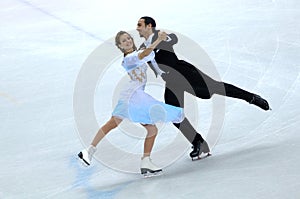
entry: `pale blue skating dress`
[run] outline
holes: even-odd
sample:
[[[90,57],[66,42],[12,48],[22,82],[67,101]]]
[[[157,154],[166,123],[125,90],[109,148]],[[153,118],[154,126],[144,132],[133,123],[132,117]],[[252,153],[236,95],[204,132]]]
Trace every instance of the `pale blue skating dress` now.
[[[138,57],[138,50],[126,55],[123,60],[122,65],[125,69],[130,77],[131,80],[124,87],[121,93],[117,104],[112,114],[114,116],[123,119],[129,119],[130,121],[145,124],[153,124],[161,122],[166,123],[164,122],[180,123],[184,117],[184,113],[182,108],[169,105],[155,99],[144,91],[147,78],[146,73],[148,65],[147,62],[154,59],[154,52],[140,60]]]

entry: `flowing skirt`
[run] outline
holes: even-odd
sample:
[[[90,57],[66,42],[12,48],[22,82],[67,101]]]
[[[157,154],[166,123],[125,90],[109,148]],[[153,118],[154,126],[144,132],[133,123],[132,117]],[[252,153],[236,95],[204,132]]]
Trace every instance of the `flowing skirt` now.
[[[161,122],[164,123],[169,122],[176,123],[180,123],[184,118],[184,113],[182,108],[169,105],[157,100],[150,95],[145,92],[144,89],[145,85],[139,84],[135,82],[130,82],[129,86],[122,92],[121,91],[120,97],[116,106],[112,114],[114,116],[123,119],[129,119],[130,121],[145,124],[153,124]]]

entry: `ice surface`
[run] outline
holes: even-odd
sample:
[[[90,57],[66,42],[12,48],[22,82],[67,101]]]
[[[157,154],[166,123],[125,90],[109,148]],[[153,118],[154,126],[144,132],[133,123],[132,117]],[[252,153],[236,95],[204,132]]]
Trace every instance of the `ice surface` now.
[[[240,0],[216,1],[152,1],[146,6],[140,1],[73,1],[1,0],[0,5],[0,122],[1,157],[0,182],[0,198],[10,199],[21,198],[151,198],[185,198],[228,199],[237,198],[280,199],[284,198],[295,199],[300,198],[300,144],[299,123],[300,89],[300,22],[300,2],[295,0],[260,0],[248,1]],[[98,46],[114,36],[118,30],[134,31],[138,18],[147,14],[155,18],[159,29],[173,30],[187,36],[203,48],[213,62],[222,80],[259,94],[268,99],[273,110],[266,112],[239,100],[226,98],[225,114],[220,138],[212,150],[212,156],[204,160],[192,162],[188,155],[190,150],[187,141],[170,125],[164,125],[157,139],[154,151],[162,151],[166,148],[166,152],[154,157],[154,161],[166,164],[164,175],[153,178],[144,179],[137,173],[120,172],[95,160],[90,168],[84,168],[76,161],[76,155],[85,145],[77,129],[74,116],[73,101],[74,90],[78,75],[86,59]],[[98,83],[95,95],[95,113],[99,125],[109,118],[114,101],[110,101],[114,94],[111,90],[115,88],[119,79],[124,76],[124,72],[112,64]],[[189,117],[199,119],[195,126],[205,137],[210,127],[212,100],[195,99],[188,95],[189,103],[197,104],[197,116],[187,109]],[[134,136],[140,137],[145,134],[129,135],[120,133],[129,125],[125,123],[123,127],[112,132],[107,139],[120,144],[123,151],[142,151],[142,140],[134,140]],[[168,147],[178,136],[182,152],[168,164],[164,162],[177,147]],[[117,156],[103,146],[98,153],[106,153],[113,163]],[[158,98],[162,98],[162,90],[155,86],[148,91]],[[132,166],[138,173],[138,159],[132,162],[126,161],[121,164]],[[137,44],[142,40],[136,38]],[[222,98],[214,95],[214,99]],[[92,135],[96,132],[86,132]]]

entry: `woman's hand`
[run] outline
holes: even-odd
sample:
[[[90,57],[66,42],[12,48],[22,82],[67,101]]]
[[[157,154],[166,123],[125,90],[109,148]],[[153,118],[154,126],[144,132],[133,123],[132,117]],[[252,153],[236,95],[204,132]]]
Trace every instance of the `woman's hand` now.
[[[165,41],[167,38],[167,33],[163,31],[159,31],[158,34],[158,39],[161,41]]]
[[[142,59],[150,54],[161,41],[167,40],[167,36],[166,32],[160,31],[158,33],[158,37],[150,46],[145,49],[140,53],[138,55],[139,59]]]

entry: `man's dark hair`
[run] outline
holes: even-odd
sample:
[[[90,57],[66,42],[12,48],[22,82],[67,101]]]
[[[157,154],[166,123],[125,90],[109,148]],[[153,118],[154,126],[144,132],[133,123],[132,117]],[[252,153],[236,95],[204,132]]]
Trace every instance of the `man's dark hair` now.
[[[152,25],[152,29],[154,32],[156,25],[156,23],[154,19],[148,16],[143,16],[145,17],[141,17],[140,19],[144,19],[145,25],[151,24]]]

